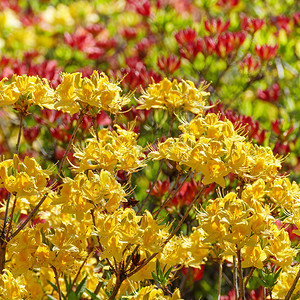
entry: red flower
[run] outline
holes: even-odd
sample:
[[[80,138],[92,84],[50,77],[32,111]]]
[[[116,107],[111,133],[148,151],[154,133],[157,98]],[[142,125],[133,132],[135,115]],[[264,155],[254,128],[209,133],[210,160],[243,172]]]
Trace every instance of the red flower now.
[[[205,25],[205,29],[212,34],[220,34],[226,31],[228,28],[230,24],[230,22],[229,20],[225,22],[220,18],[216,19],[205,20],[204,25]]]
[[[195,30],[188,27],[187,29],[181,30],[175,34],[175,37],[179,45],[184,45],[189,44],[194,42],[196,37],[196,32]]]
[[[219,57],[224,57],[228,55],[233,51],[239,49],[240,47],[243,43],[245,41],[246,35],[244,32],[227,32],[218,36],[218,40],[216,46],[216,52]]]
[[[276,25],[277,30],[276,35],[278,35],[280,29],[284,29],[287,33],[288,34],[292,33],[291,32],[291,28],[290,23],[291,19],[287,16],[282,15],[280,16],[273,17],[271,18],[271,22],[275,27]]]
[[[250,53],[248,53],[244,60],[240,63],[240,67],[244,72],[249,73],[255,73],[255,72],[258,68],[260,64],[259,62],[252,57]]]
[[[151,12],[150,9],[151,9],[151,5],[150,0],[127,0],[127,3],[133,7],[136,11],[139,14],[145,17],[149,17]]]
[[[167,58],[164,56],[159,57],[157,63],[158,67],[167,74],[171,74],[173,73],[179,68],[180,64],[180,58],[178,58],[175,56],[171,54]]]
[[[25,127],[23,130],[23,133],[24,137],[26,140],[30,145],[35,141],[38,136],[40,132],[40,127],[37,125],[34,126],[30,128]]]
[[[261,28],[264,24],[264,20],[260,19],[250,18],[244,15],[241,15],[241,26],[242,30],[245,30],[253,34]]]
[[[225,7],[225,8],[230,9],[238,5],[239,0],[219,0],[217,3],[218,6]]]
[[[265,45],[256,45],[255,50],[256,55],[262,60],[267,60],[275,58],[277,53],[278,47],[277,43],[275,46]]]
[[[272,87],[269,89],[264,90],[258,89],[258,98],[264,101],[269,102],[277,102],[279,98],[280,94],[280,87],[278,83],[274,83]]]

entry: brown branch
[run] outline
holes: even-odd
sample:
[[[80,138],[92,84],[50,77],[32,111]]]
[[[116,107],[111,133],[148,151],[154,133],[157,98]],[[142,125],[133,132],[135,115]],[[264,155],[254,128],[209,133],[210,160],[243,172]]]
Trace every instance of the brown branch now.
[[[62,300],[62,296],[61,289],[59,281],[58,273],[55,267],[53,265],[52,267],[53,271],[54,271],[56,283],[58,291],[59,299],[60,300]]]

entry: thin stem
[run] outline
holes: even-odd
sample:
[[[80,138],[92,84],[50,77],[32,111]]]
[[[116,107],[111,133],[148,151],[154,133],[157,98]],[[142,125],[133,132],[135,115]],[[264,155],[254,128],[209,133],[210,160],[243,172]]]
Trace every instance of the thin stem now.
[[[179,289],[182,296],[183,296],[183,293],[186,286],[186,283],[189,277],[191,272],[191,268],[188,268],[188,270],[186,274],[184,275],[183,279],[180,284]]]
[[[24,116],[21,112],[20,115],[20,122],[19,127],[18,138],[16,146],[16,154],[19,155],[19,150],[21,137],[22,133],[23,125]]]
[[[123,279],[122,281],[119,274],[117,275],[115,276],[117,276],[117,280],[113,290],[109,298],[109,300],[115,300],[116,298],[116,296],[123,281]]]
[[[149,198],[152,191],[154,187],[155,186],[158,179],[160,173],[162,169],[163,164],[165,159],[162,159],[160,162],[159,168],[157,172],[156,176],[153,182],[147,195],[143,201],[140,207],[137,212],[137,214],[138,216],[141,212],[148,199]],[[172,129],[175,117],[173,114],[171,116],[170,125],[168,133],[168,138],[170,137],[172,133]]]
[[[172,187],[169,192],[164,201],[159,208],[155,213],[154,215],[154,219],[157,219],[158,215],[163,208],[164,208],[169,201],[170,198],[171,200],[174,196],[171,197],[171,196],[173,193],[180,179],[180,175],[181,175],[179,172]],[[177,189],[176,188],[176,193],[174,195],[177,193]]]
[[[94,211],[95,210],[91,209],[91,214],[94,228],[96,231],[96,225]],[[116,270],[113,266],[111,262],[110,262],[108,258],[106,258],[106,260],[108,264],[115,274],[117,274]],[[97,238],[98,242],[101,252],[105,251],[104,250],[104,249],[100,241],[100,238],[97,234]]]
[[[164,244],[167,244],[171,239],[177,232],[180,228],[184,222],[192,208],[193,208],[193,206],[197,204],[198,200],[200,199],[200,195],[201,195],[204,189],[204,186],[198,193],[195,197],[193,201],[192,201],[184,215],[177,226],[170,235],[165,241]]]
[[[243,277],[242,267],[241,254],[241,249],[238,249],[237,251],[238,267],[238,274],[239,278],[240,292],[239,299],[244,300],[245,298],[245,293]]]
[[[158,210],[158,211],[155,212],[154,219],[157,219],[158,215],[161,211],[164,207],[165,208],[168,203],[177,193],[181,188],[186,181],[192,173],[191,169],[184,178],[180,185],[179,185],[175,191],[174,190],[180,178],[179,173],[174,184],[172,188],[167,196],[165,200]],[[174,191],[173,193],[171,192]]]
[[[156,176],[153,182],[147,195],[143,201],[140,207],[137,212],[137,214],[138,216],[141,212],[148,199],[149,198],[152,191],[154,187],[155,186],[159,176],[161,172],[164,161],[164,160],[163,158],[160,162],[159,168],[157,172]]]
[[[82,121],[84,116],[84,112],[81,112],[79,118],[75,127],[73,133],[69,142],[67,148],[61,161],[56,175],[52,181],[50,185],[51,186],[53,185],[59,176],[61,171],[63,167],[63,165],[66,159],[76,135],[77,132]],[[32,218],[48,196],[49,192],[46,192],[43,196],[42,198],[22,224],[19,227],[11,236],[10,239],[16,236],[27,224]]]
[[[81,265],[74,279],[73,278],[72,286],[74,286],[78,278],[83,267],[87,261],[89,256],[92,251],[94,249],[91,249],[91,251],[89,251],[87,256]]]
[[[283,299],[285,300],[289,300],[291,297],[295,289],[297,284],[300,277],[300,268],[294,280],[292,285],[289,290],[285,298]]]
[[[97,141],[99,142],[100,141],[99,138],[98,131],[97,116],[93,116],[93,125]]]
[[[65,161],[70,150],[74,140],[77,132],[82,121],[84,116],[84,112],[80,112],[79,118],[73,132],[70,140],[68,144],[67,148],[61,161],[59,165],[59,167],[56,175],[52,181],[51,186],[56,181],[59,176],[61,172]]]
[[[233,255],[233,282],[235,295],[235,299],[239,299],[238,283],[237,278],[237,272],[236,259],[236,255]]]
[[[46,192],[43,196],[41,200],[39,202],[35,207],[33,210],[25,220],[18,228],[9,238],[9,240],[10,240],[16,236],[27,224],[30,221],[47,197],[49,193],[50,192]]]
[[[221,261],[220,260],[218,264],[219,266],[219,271],[218,275],[219,273],[218,282],[218,298],[216,299],[220,300],[221,296],[222,280],[222,273],[223,265]]]
[[[252,267],[247,277],[246,278],[244,285],[246,287],[254,272],[256,268],[254,267]]]
[[[138,249],[139,247],[139,245],[137,245],[129,257],[127,258],[125,268],[124,267],[125,271],[126,271],[128,267],[133,256]]]
[[[8,196],[6,206],[4,220],[1,236],[2,239],[4,239],[6,230],[6,225],[8,217],[9,206],[11,195],[11,193],[8,193]]]
[[[100,280],[96,287],[94,291],[94,293],[96,296],[99,292],[104,283],[104,279],[105,280],[107,276],[106,273],[103,273],[102,280],[101,282]]]
[[[59,281],[58,273],[55,267],[53,265],[52,267],[53,271],[54,271],[56,283],[57,288],[59,297],[59,300],[62,300],[62,296],[61,289]]]
[[[19,155],[19,150],[21,137],[22,133],[23,125],[24,116],[21,112],[19,115],[19,121],[20,119],[19,126],[18,137],[16,147],[16,154]],[[1,235],[1,238],[4,238],[6,229],[6,225],[8,217],[8,213],[11,196],[11,192],[10,194],[9,192],[6,204],[5,214],[4,219],[3,227]]]
[[[263,300],[266,300],[266,289],[267,288],[263,287]]]
[[[17,197],[15,195],[15,199],[14,200],[12,209],[9,223],[5,239],[4,243],[5,242],[6,242],[8,238],[9,234],[10,231],[12,226],[13,216],[16,204]]]

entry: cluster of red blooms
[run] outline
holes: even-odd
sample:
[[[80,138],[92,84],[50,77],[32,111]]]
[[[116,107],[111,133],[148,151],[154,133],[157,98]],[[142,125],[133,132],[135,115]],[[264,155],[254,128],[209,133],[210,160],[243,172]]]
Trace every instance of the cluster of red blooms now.
[[[272,87],[269,89],[261,90],[263,89],[258,89],[257,95],[258,93],[258,98],[264,101],[269,102],[277,102],[280,96],[280,87],[278,83],[274,83]]]
[[[101,58],[102,61],[105,55],[110,49],[114,49],[117,45],[117,42],[115,38],[109,38],[106,31],[104,26],[100,24],[94,24],[88,26],[84,28],[79,26],[73,34],[64,33],[64,38],[66,43],[73,48],[81,51],[86,54],[89,59],[97,60]]]
[[[23,60],[19,60],[14,58],[10,58],[3,55],[0,61],[0,70],[1,72],[0,79],[7,78],[11,77],[13,74],[20,75],[25,74],[33,76],[39,75],[41,78],[45,78],[51,81],[51,84],[55,87],[60,83],[60,79],[59,75],[63,68],[58,66],[58,62],[55,60],[45,60],[41,63],[35,63],[34,60],[39,54],[39,53],[35,51],[25,52]]]

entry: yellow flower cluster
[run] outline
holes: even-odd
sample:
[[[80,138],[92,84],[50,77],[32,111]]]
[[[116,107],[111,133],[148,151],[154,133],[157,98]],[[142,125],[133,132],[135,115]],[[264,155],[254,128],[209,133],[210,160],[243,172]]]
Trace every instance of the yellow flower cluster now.
[[[49,189],[47,186],[48,181],[51,170],[43,170],[34,158],[25,157],[24,162],[20,161],[16,154],[13,159],[4,160],[4,161],[0,163],[0,187],[4,188],[14,196],[18,198],[17,207],[21,210],[28,209],[32,206],[36,205],[39,200],[43,194],[49,191]]]
[[[63,213],[75,214],[79,221],[83,219],[84,215],[93,208],[96,208],[100,211],[105,211],[112,213],[120,206],[121,202],[125,202],[128,200],[125,199],[126,193],[113,175],[109,172],[105,170],[101,170],[99,174],[89,171],[87,175],[83,173],[76,175],[74,179],[69,178],[65,178],[60,190],[59,194],[54,197],[53,205],[60,205]]]
[[[98,134],[99,141],[95,137],[86,140],[86,147],[81,150],[77,147],[73,147],[75,151],[74,156],[79,159],[79,166],[74,168],[77,172],[81,172],[92,169],[103,169],[111,172],[121,170],[131,173],[135,172],[146,166],[145,161],[145,155],[143,152],[143,148],[137,144],[137,134],[130,130],[123,130],[120,126],[116,125],[117,130],[112,132],[107,129],[101,129]]]
[[[275,203],[275,207],[284,208],[287,204],[280,199],[289,200],[289,203],[294,203],[300,200],[299,186],[295,183],[291,184],[288,179],[279,178],[267,184],[261,179],[245,186],[240,199],[235,192],[228,193],[225,197],[211,200],[205,210],[198,213],[199,228],[205,231],[205,237],[204,242],[209,243],[213,246],[216,242],[222,250],[221,256],[234,255],[238,249],[242,249],[242,267],[254,267],[262,269],[265,261],[269,260],[286,270],[289,268],[298,252],[292,246],[287,232],[283,229],[279,229],[275,224],[275,219],[271,213],[271,206],[274,206],[273,201],[279,200]],[[278,185],[284,181],[286,189],[278,191]],[[279,197],[274,198],[275,194]]]
[[[163,225],[158,225],[157,221],[154,220],[152,215],[147,210],[143,216],[137,216],[135,210],[127,208],[129,209],[117,210],[112,214],[108,215],[101,213],[96,213],[96,233],[99,237],[104,249],[101,255],[102,258],[110,258],[114,257],[117,261],[126,261],[126,259],[132,252],[135,246],[139,245],[141,251],[146,251],[151,254],[157,252],[161,252],[163,247],[163,243],[169,234],[169,226]]]
[[[0,107],[7,105],[13,105],[16,110],[26,114],[28,110],[31,105],[38,105],[43,108],[53,109],[54,99],[54,92],[49,83],[46,79],[41,79],[37,76],[30,76],[24,75],[20,76],[14,75],[13,76],[10,83],[7,83],[8,79],[6,78],[2,79],[0,83]]]
[[[89,78],[82,78],[82,73],[62,73],[62,83],[55,90],[50,87],[49,82],[45,79],[41,79],[37,76],[32,76],[24,75],[20,76],[14,75],[10,82],[5,78],[0,81],[0,107],[6,105],[13,105],[17,111],[27,114],[28,110],[31,105],[38,105],[43,108],[55,109],[72,114],[77,113],[83,110],[87,113],[96,114],[102,110],[115,114],[121,111],[122,107],[130,102],[130,95],[126,96],[121,95],[122,89],[115,83],[111,83],[108,78],[104,73],[99,74],[96,70]]]
[[[138,101],[139,104],[138,109],[145,109],[158,108],[165,109],[172,113],[179,109],[184,110],[190,111],[196,114],[203,114],[206,103],[204,97],[208,96],[210,93],[205,91],[209,85],[202,82],[198,89],[196,88],[194,82],[182,80],[179,84],[175,78],[172,82],[166,78],[158,83],[154,83],[150,84],[146,91],[144,91]]]
[[[95,114],[103,110],[105,110],[111,113],[117,113],[121,111],[122,107],[130,102],[130,96],[121,96],[121,89],[117,84],[109,82],[108,77],[103,73],[99,74],[96,70],[89,78],[82,78],[82,73],[74,73],[70,74],[66,73],[62,73],[62,82],[56,89],[55,97],[56,97],[54,108],[71,114],[78,113],[81,109],[91,113]]]
[[[0,298],[1,300],[5,300],[9,299],[14,300],[27,299],[25,298],[29,295],[23,283],[22,277],[18,277],[17,279],[14,278],[12,273],[8,270],[5,270],[5,273],[1,274],[0,275]]]
[[[230,173],[234,173],[245,180],[254,180],[257,178],[261,178],[266,181],[271,180],[275,178],[281,165],[280,159],[275,157],[270,148],[256,146],[249,142],[245,141],[245,137],[238,133],[242,130],[235,129],[233,124],[228,119],[220,120],[220,116],[212,113],[204,117],[198,116],[189,122],[178,127],[183,133],[177,138],[168,138],[164,143],[159,143],[157,151],[152,151],[149,156],[155,159],[163,159],[163,158],[177,162],[179,166],[184,166],[189,168],[196,173],[200,172],[204,175],[203,184],[209,184],[216,181],[220,186],[225,187],[225,181],[224,177]]]

